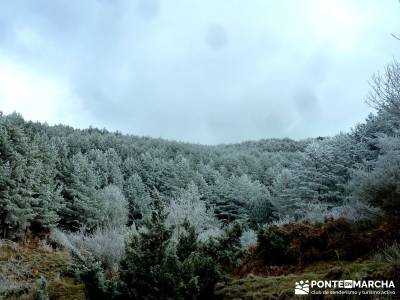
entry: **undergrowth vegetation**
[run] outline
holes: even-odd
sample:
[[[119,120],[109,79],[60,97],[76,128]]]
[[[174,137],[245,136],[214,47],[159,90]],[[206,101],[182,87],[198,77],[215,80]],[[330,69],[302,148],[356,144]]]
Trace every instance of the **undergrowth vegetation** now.
[[[336,261],[320,262],[310,265],[300,271],[296,271],[287,269],[275,270],[270,270],[269,275],[264,274],[255,275],[251,274],[241,278],[233,278],[230,282],[217,284],[215,292],[216,296],[222,299],[263,299],[268,300],[302,298],[294,295],[294,283],[303,280],[335,280],[344,279],[363,280],[367,279],[371,280],[394,279],[398,278],[391,265],[387,263],[377,263],[372,259],[359,259],[349,262]],[[323,299],[338,299],[338,295],[325,295]],[[351,299],[353,298],[344,296],[341,299]]]
[[[32,241],[25,243],[15,243],[8,240],[0,240],[0,299],[54,299],[65,300],[74,299],[81,300],[85,299],[84,286],[69,270],[69,265],[72,260],[68,251],[57,251],[48,245],[44,245],[38,241]]]

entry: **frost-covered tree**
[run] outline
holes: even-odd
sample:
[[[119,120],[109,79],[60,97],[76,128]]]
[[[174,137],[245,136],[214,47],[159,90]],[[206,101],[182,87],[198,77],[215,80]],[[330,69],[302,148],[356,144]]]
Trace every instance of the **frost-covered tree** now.
[[[59,213],[60,213],[64,206],[63,199],[61,195],[61,187],[57,186],[56,178],[57,172],[56,168],[57,154],[54,144],[50,143],[47,137],[38,135],[36,135],[33,140],[33,144],[30,149],[33,156],[36,160],[35,166],[32,172],[33,179],[32,192],[33,200],[31,205],[34,215],[31,226],[34,231],[39,233],[44,230],[48,230],[55,227],[58,223],[60,219]]]
[[[383,74],[378,73],[373,76],[371,84],[372,89],[367,100],[368,103],[377,110],[378,114],[390,116],[386,125],[387,126],[393,129],[398,129],[400,124],[400,62],[394,61],[387,65]]]
[[[330,202],[336,202],[341,201],[344,197],[344,184],[349,179],[348,170],[351,165],[355,163],[354,158],[348,157],[352,155],[350,146],[351,142],[347,144],[341,142],[347,137],[345,136],[337,136],[331,139],[325,139],[321,141],[310,144],[306,149],[302,165],[295,169],[295,174],[300,178],[299,195],[300,199],[311,202],[315,201]]]
[[[372,88],[367,101],[378,113],[370,116],[365,123],[357,126],[353,134],[357,141],[364,141],[366,145],[366,151],[365,160],[353,174],[349,187],[353,199],[382,208],[387,213],[393,215],[400,215],[400,171],[400,161],[399,159],[400,153],[400,65],[396,60],[387,66],[383,74],[378,74],[374,76],[371,84]]]
[[[271,188],[272,192],[272,198],[271,200],[274,207],[277,211],[280,216],[288,215],[292,215],[303,207],[303,203],[298,198],[295,192],[296,187],[299,186],[298,177],[294,174],[294,170],[284,168],[276,177],[273,183]]]
[[[399,216],[400,214],[400,137],[385,137],[380,140],[381,152],[376,161],[370,161],[360,166],[360,168],[354,172],[351,182],[348,185],[354,199],[368,204],[382,208],[387,214]]]
[[[128,203],[125,197],[119,187],[114,185],[108,185],[99,191],[99,200],[102,208],[103,218],[101,226],[109,226],[119,228],[127,225],[128,221]]]
[[[155,189],[161,193],[169,196],[179,189],[173,185],[174,175],[174,164],[169,160],[163,159],[162,156],[157,156],[153,153],[146,152],[140,155],[136,161],[136,165],[135,169],[136,173],[140,176],[143,182],[149,190]]]
[[[271,220],[275,219],[276,215],[276,209],[273,205],[271,196],[268,190],[265,190],[260,196],[253,199],[251,201],[249,212],[249,218],[250,224],[256,226],[264,224],[271,221]]]
[[[88,159],[91,163],[97,179],[99,187],[103,188],[108,185],[113,185],[117,186],[122,187],[123,183],[123,176],[120,167],[122,163],[120,158],[116,151],[112,147],[104,152],[98,149],[93,149],[88,152]]]
[[[82,153],[78,153],[71,158],[71,166],[70,181],[64,192],[64,197],[67,205],[63,211],[62,218],[63,225],[72,230],[76,230],[83,226],[90,228],[94,228],[103,221],[102,207],[96,187],[97,187],[97,180],[91,165],[86,157]]]
[[[22,233],[28,229],[35,215],[31,206],[33,201],[32,192],[29,185],[25,184],[24,181],[31,179],[26,177],[27,167],[27,162],[21,155],[15,155],[12,162],[8,162],[1,166],[2,179],[0,185],[0,225],[3,237],[12,237],[13,235]]]
[[[345,200],[348,195],[345,187],[350,178],[350,170],[358,163],[362,161],[363,157],[362,144],[354,143],[352,137],[346,134],[341,134],[331,138],[327,138],[310,143],[302,154],[300,159],[288,169],[283,169],[274,181],[272,188],[274,206],[283,214],[288,213],[301,214],[303,210],[307,210],[308,205],[313,204],[332,206],[340,205]]]
[[[123,175],[121,171],[122,158],[121,160],[121,158],[114,148],[110,148],[105,151],[105,156],[107,164],[107,184],[110,185],[114,185],[119,187],[122,188],[123,182]]]
[[[249,211],[254,204],[258,205],[264,202],[269,202],[269,193],[265,186],[257,181],[253,181],[250,177],[244,174],[241,177],[233,176],[226,180],[221,175],[218,179],[216,184],[213,188],[216,196],[215,203],[215,211],[219,219],[229,222],[239,219],[248,220],[249,216]]]
[[[16,114],[13,114],[8,117],[1,118],[0,125],[0,229],[3,237],[12,237],[27,231],[35,215],[32,206],[34,198],[32,187],[34,186],[34,173],[37,162],[32,155],[29,139],[24,130],[22,117]]]
[[[138,174],[134,173],[125,180],[124,187],[124,193],[128,202],[129,214],[131,220],[139,218],[149,214],[150,210],[150,206],[151,200],[150,194],[147,190],[147,188],[144,184],[141,178]]]
[[[166,223],[169,227],[178,227],[186,221],[188,221],[195,229],[198,234],[202,234],[207,231],[211,231],[220,228],[220,224],[214,215],[213,209],[206,204],[201,198],[196,185],[193,182],[188,185],[187,189],[182,191],[177,197],[172,199],[166,209],[167,216]]]

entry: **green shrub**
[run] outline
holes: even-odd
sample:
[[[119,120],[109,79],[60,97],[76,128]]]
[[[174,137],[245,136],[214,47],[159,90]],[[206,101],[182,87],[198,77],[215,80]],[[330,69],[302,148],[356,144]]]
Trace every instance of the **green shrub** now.
[[[284,234],[278,230],[279,228],[275,226],[269,227],[264,227],[259,230],[258,235],[259,254],[262,259],[268,264],[275,264],[277,265],[285,263],[287,259],[286,260],[285,254],[287,250],[289,245]]]
[[[176,294],[179,283],[173,281],[181,279],[176,274],[179,270],[179,260],[170,242],[172,231],[164,225],[160,212],[153,211],[151,220],[147,221],[144,227],[135,234],[131,236],[129,241],[127,242],[125,256],[120,265],[120,278],[122,282],[123,289],[123,293],[134,299],[164,299],[173,297]]]
[[[115,282],[109,279],[107,279],[106,272],[101,265],[101,262],[97,260],[94,256],[88,254],[85,256],[78,256],[74,253],[72,254],[73,258],[72,263],[70,268],[73,273],[85,284],[85,291],[86,299],[92,300],[99,299],[112,299],[114,294],[116,294],[116,289]]]
[[[222,269],[233,268],[238,266],[242,252],[240,241],[242,233],[242,228],[239,224],[231,225],[219,238],[211,238],[206,241],[200,241],[194,227],[186,221],[176,230],[165,225],[165,215],[160,201],[156,199],[154,203],[151,217],[144,220],[142,226],[132,231],[125,245],[125,253],[121,261],[117,273],[104,268],[100,261],[90,254],[74,254],[72,270],[86,284],[86,295],[88,299],[183,299],[212,299],[215,284],[223,278]]]

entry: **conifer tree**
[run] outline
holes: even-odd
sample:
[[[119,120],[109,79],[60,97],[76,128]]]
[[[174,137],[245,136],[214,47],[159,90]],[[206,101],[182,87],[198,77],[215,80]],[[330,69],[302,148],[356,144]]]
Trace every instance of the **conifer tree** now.
[[[97,181],[95,174],[86,156],[81,153],[78,153],[71,158],[71,166],[70,183],[66,188],[65,194],[66,206],[62,213],[63,220],[62,218],[63,225],[72,230],[77,230],[83,226],[90,229],[95,227],[103,221],[102,206],[96,189]]]
[[[57,226],[60,219],[59,214],[61,210],[64,206],[61,194],[61,188],[57,187],[56,180],[57,173],[56,169],[57,153],[53,143],[51,144],[47,136],[35,135],[30,151],[37,161],[32,173],[33,179],[33,187],[32,185],[33,197],[32,208],[35,215],[32,224],[32,230],[39,233],[42,231],[46,231]]]
[[[1,169],[0,174],[1,178],[0,185],[0,229],[3,237],[12,237],[26,232],[30,225],[30,223],[34,217],[34,213],[31,206],[33,201],[32,192],[34,162],[29,149],[29,141],[22,126],[24,120],[18,115],[14,114],[5,118],[1,118],[0,129],[1,134],[0,145],[0,163]]]
[[[175,298],[177,285],[172,281],[176,274],[178,261],[172,251],[169,247],[172,231],[166,227],[164,223],[165,217],[160,199],[156,198],[153,203],[153,210],[150,218],[146,220],[143,228],[136,233],[132,234],[126,248],[126,253],[125,257],[121,262],[121,279],[124,284],[124,291],[131,299],[162,299]]]
[[[124,185],[124,193],[128,202],[129,214],[131,221],[134,219],[141,218],[144,216],[149,214],[150,210],[151,197],[148,191],[141,178],[138,174],[134,173],[125,180]]]

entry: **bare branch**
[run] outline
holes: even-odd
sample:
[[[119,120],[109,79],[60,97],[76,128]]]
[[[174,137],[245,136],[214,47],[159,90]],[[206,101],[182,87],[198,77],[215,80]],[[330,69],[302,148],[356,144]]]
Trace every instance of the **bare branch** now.
[[[397,61],[393,61],[392,63],[388,65],[382,74],[375,74],[372,78],[370,83],[371,89],[370,93],[367,98],[367,103],[372,107],[379,111],[385,111],[396,118],[400,117],[400,65]]]
[[[396,36],[398,35],[392,34],[391,34],[395,39],[400,40],[400,37]]]

